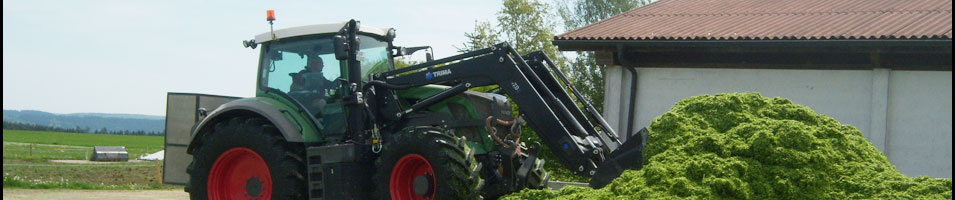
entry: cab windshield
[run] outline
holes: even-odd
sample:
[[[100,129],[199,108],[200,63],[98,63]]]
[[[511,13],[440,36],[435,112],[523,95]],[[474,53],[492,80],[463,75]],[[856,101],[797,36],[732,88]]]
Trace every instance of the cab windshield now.
[[[346,79],[347,72],[346,63],[335,59],[333,41],[333,35],[326,35],[301,38],[280,40],[267,46],[263,55],[262,64],[261,82],[264,86],[287,93],[292,93],[299,85],[298,80],[304,76],[311,78],[322,78],[326,81],[336,82],[339,78]],[[389,55],[388,43],[375,38],[359,34],[360,48],[357,58],[361,63],[361,75],[363,81],[368,81],[370,74],[383,72],[393,68]],[[323,91],[333,95],[336,91]]]
[[[287,94],[296,105],[303,108],[309,115],[315,117],[322,126],[322,132],[328,134],[340,134],[345,132],[344,91],[342,87],[347,79],[347,62],[336,60],[332,34],[324,35],[289,38],[278,40],[265,45],[262,53],[259,84],[264,87]],[[359,35],[360,47],[357,58],[362,64],[360,68],[362,80],[367,81],[370,74],[386,71],[393,68],[389,53],[388,43],[368,36]]]
[[[388,43],[371,37],[361,35],[359,36],[360,44],[360,49],[358,55],[358,59],[361,63],[362,81],[369,81],[369,75],[371,74],[383,72],[393,69],[392,63],[389,57]]]

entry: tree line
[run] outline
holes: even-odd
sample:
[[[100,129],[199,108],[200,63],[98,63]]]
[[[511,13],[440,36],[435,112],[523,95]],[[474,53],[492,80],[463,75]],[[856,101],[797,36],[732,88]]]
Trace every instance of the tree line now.
[[[464,33],[467,40],[460,47],[456,47],[460,53],[484,48],[500,42],[508,42],[521,54],[525,54],[535,51],[542,51],[553,60],[556,66],[562,73],[566,74],[585,99],[595,106],[599,111],[603,111],[604,95],[604,78],[606,73],[605,66],[597,65],[594,52],[590,51],[566,52],[572,56],[567,56],[564,52],[560,52],[552,42],[556,33],[573,30],[599,21],[637,7],[649,4],[650,0],[559,0],[551,4],[537,0],[502,0],[502,9],[496,14],[497,22],[495,26],[489,21],[481,21],[475,22],[474,32]]]
[[[155,131],[134,130],[110,130],[104,127],[99,129],[92,129],[88,127],[81,127],[77,126],[73,128],[66,128],[34,124],[3,121],[3,130],[20,130],[43,131],[59,132],[78,133],[101,134],[128,135],[135,135],[158,136],[165,135],[164,131]]]
[[[553,60],[557,68],[568,77],[576,89],[582,94],[583,98],[591,103],[599,112],[603,111],[605,87],[604,79],[607,66],[597,65],[595,53],[591,51],[567,52],[562,52],[553,44],[554,34],[576,29],[650,3],[650,0],[557,0],[552,4],[538,0],[502,0],[502,8],[496,13],[496,24],[489,21],[477,21],[473,32],[465,33],[466,41],[460,46],[456,46],[459,52],[466,52],[484,48],[500,42],[509,42],[516,51],[522,55],[535,51],[541,51]],[[537,135],[530,129],[525,127],[520,141],[530,143],[541,142]],[[570,174],[570,171],[560,166],[555,162],[546,162],[545,168],[555,174]],[[551,161],[556,160],[556,156],[551,152],[547,146],[543,146],[539,157]],[[574,176],[575,177],[559,177],[563,180],[580,181],[586,181],[586,178]],[[474,90],[482,91],[482,87]],[[512,111],[517,112],[516,106]]]

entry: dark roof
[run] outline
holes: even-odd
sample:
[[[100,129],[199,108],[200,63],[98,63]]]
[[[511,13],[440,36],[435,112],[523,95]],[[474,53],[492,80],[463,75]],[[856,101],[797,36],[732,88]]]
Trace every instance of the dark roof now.
[[[556,36],[554,40],[845,40],[888,39],[944,39],[951,40],[952,32],[952,0],[662,0],[642,7],[636,8],[593,24]]]

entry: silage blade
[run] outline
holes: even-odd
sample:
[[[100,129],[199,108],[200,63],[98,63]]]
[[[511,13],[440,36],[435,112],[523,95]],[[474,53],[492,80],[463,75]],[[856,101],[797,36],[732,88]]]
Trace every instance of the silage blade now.
[[[592,177],[589,184],[593,188],[598,189],[604,187],[622,174],[624,170],[637,170],[643,168],[643,153],[646,143],[648,132],[646,128],[643,128],[633,136],[632,136],[611,153],[610,156],[599,165],[595,173]]]

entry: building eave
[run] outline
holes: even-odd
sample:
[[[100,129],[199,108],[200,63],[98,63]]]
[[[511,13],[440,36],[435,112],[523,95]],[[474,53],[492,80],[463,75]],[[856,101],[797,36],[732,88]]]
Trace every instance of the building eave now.
[[[593,51],[614,50],[622,46],[631,49],[692,49],[696,48],[717,49],[762,49],[785,48],[808,48],[855,47],[878,48],[893,47],[947,49],[950,52],[952,45],[952,39],[909,39],[877,40],[867,39],[865,40],[554,40],[553,44],[558,46],[559,50],[564,51]]]

